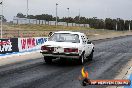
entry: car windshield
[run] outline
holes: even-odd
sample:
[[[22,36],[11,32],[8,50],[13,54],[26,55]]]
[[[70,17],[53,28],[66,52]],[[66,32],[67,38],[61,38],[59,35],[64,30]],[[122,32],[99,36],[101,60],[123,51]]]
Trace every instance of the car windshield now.
[[[79,43],[80,42],[79,37],[79,35],[77,34],[63,33],[54,33],[49,39],[49,41],[64,42],[66,42]]]

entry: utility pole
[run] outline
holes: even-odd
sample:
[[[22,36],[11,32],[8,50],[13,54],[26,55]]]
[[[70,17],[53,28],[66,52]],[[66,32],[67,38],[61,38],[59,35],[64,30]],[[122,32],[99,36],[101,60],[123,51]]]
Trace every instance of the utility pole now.
[[[1,40],[3,37],[3,32],[2,34],[3,30],[3,0],[0,2],[1,8]]]
[[[58,4],[56,2],[56,27],[58,24],[58,18],[57,14]]]

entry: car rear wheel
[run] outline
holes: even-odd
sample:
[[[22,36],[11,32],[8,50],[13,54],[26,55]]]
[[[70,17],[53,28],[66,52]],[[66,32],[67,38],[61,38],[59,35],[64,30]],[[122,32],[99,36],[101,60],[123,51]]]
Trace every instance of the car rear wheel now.
[[[45,62],[49,64],[52,63],[52,58],[50,57],[44,57]]]
[[[79,64],[82,65],[84,64],[84,54],[82,54],[79,59]]]

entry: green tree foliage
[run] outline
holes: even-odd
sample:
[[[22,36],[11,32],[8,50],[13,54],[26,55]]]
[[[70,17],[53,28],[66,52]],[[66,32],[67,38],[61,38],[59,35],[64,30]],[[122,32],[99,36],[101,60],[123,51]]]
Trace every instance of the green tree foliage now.
[[[33,15],[28,15],[27,19],[28,18],[31,19],[35,19],[37,18]]]
[[[7,21],[5,17],[3,16],[2,15],[3,19],[2,17],[3,20],[1,21],[6,22]],[[0,21],[1,19],[1,14],[0,16]]]
[[[53,16],[51,15],[45,14],[41,14],[43,15],[37,15],[34,17],[38,20],[44,20],[49,21],[53,21]]]
[[[103,19],[98,19],[97,17],[89,18],[77,16],[73,18],[71,17],[67,17],[59,18],[59,17],[57,18],[59,22],[75,23],[80,24],[89,24],[91,28],[100,29],[104,29],[115,30],[120,31],[129,30],[130,26],[132,30],[132,20],[124,20],[120,18],[114,19],[109,18]],[[51,15],[46,14],[43,14],[39,15],[28,15],[28,17],[26,18],[33,19],[41,20],[52,21],[56,21],[56,17],[54,17]],[[21,18],[25,18],[27,16],[22,14],[23,13],[19,13],[18,12],[17,17]]]
[[[26,15],[21,14],[23,13],[18,13],[16,17],[21,18],[26,18]]]
[[[116,24],[115,20],[108,18],[106,18],[105,21],[105,28],[108,29],[112,30],[116,29]]]

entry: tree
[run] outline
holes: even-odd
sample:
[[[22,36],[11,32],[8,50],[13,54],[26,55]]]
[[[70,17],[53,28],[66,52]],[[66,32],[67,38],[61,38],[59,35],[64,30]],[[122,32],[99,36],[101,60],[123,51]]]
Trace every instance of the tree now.
[[[74,19],[75,23],[80,23],[80,17],[78,16],[77,15]]]
[[[3,19],[2,17],[3,20],[1,21],[6,22],[7,21],[5,17],[3,16],[2,15]],[[1,20],[1,16],[0,14],[0,18]]]
[[[116,26],[116,24],[115,20],[108,18],[106,18],[105,21],[105,28],[111,30],[115,30]]]
[[[54,19],[52,15],[44,14],[40,15],[36,15],[35,18],[38,20],[44,20],[49,21],[53,21]]]
[[[26,15],[21,14],[23,13],[18,13],[16,17],[21,18],[26,18]]]
[[[118,31],[128,30],[130,26],[132,30],[132,20],[124,20],[120,18],[115,19],[107,18],[105,20],[101,19],[99,19],[96,17],[90,18],[77,16],[73,18],[71,17],[65,17],[61,18],[57,17],[59,23],[60,22],[67,22],[67,24],[70,23],[85,24],[90,24],[88,25],[92,28],[99,29],[103,29],[116,30],[116,27]],[[42,14],[40,15],[28,15],[28,16],[27,18],[30,19],[44,20],[49,21],[56,21],[56,17],[53,16],[48,14]],[[26,15],[21,14],[23,13],[19,13],[18,12],[17,17],[22,18],[26,18],[26,17]]]
[[[28,17],[26,18],[31,19],[36,19],[34,15],[28,15]]]
[[[126,20],[124,25],[124,29],[127,30],[129,30],[130,21],[128,20]]]

